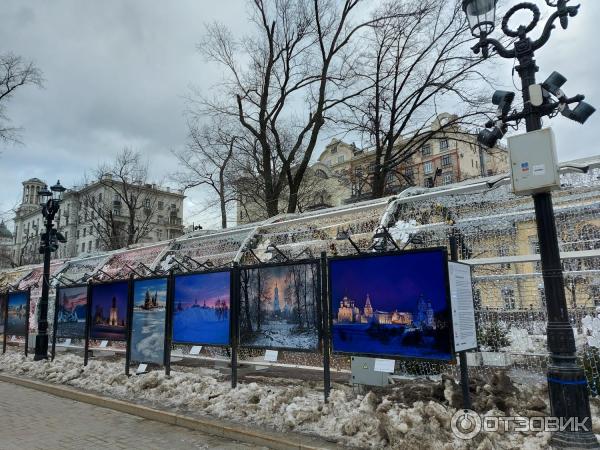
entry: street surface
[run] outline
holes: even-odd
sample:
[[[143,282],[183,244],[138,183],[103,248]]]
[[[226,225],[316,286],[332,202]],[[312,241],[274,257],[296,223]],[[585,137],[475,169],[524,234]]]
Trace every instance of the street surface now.
[[[258,447],[209,435],[179,427],[152,421],[116,411],[57,397],[38,391],[6,383],[0,381],[0,450],[28,450],[43,449],[47,450],[114,449],[208,449],[254,450]]]

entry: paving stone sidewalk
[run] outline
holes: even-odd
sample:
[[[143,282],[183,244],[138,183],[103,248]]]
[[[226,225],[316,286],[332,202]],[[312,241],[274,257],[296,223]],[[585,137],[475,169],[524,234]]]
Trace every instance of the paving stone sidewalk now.
[[[104,408],[57,397],[38,391],[0,381],[0,450],[31,450],[42,449],[46,450],[113,449],[215,449],[250,450],[262,448],[209,435],[176,426],[160,423]]]

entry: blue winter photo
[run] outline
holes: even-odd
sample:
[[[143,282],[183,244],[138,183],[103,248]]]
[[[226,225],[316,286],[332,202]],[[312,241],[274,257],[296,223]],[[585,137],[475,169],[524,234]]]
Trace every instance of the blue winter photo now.
[[[167,288],[168,283],[166,278],[159,278],[135,281],[133,292],[133,309],[131,339],[131,360],[136,362],[153,363],[161,365],[164,363],[164,349],[166,314]]]
[[[176,276],[175,281],[173,305],[173,343],[184,343],[221,346],[230,344],[230,273],[226,271],[210,273]]]

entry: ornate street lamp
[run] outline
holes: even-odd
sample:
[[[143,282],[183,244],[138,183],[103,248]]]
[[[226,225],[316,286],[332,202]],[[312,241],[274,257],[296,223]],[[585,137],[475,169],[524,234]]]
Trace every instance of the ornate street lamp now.
[[[495,29],[495,17],[497,0],[463,0],[462,5],[464,11],[467,17],[471,31],[474,36],[478,37],[490,34]]]
[[[63,235],[54,229],[53,221],[56,214],[59,210],[63,194],[66,189],[58,182],[48,190],[47,185],[39,192],[40,204],[42,208],[42,213],[45,220],[46,232],[41,234],[39,252],[44,255],[42,291],[38,309],[39,310],[38,323],[38,333],[36,337],[34,360],[43,360],[48,358],[48,300],[50,284],[50,265],[51,253],[58,249],[58,244],[67,242]]]
[[[596,109],[583,101],[584,95],[568,98],[561,89],[567,79],[555,71],[543,84],[536,84],[536,74],[539,70],[534,59],[534,52],[547,43],[558,19],[563,29],[567,29],[569,18],[577,15],[580,6],[568,6],[569,0],[545,0],[547,5],[557,10],[549,16],[539,38],[533,40],[527,35],[536,28],[541,16],[538,6],[530,2],[522,2],[509,9],[503,19],[501,28],[504,34],[515,41],[513,48],[506,48],[499,41],[489,37],[494,28],[496,1],[488,0],[463,0],[463,9],[466,13],[473,35],[480,40],[472,49],[476,54],[481,52],[484,57],[488,57],[491,49],[503,58],[518,59],[518,64],[515,68],[521,79],[521,90],[524,105],[522,111],[510,111],[514,93],[497,90],[492,101],[498,108],[495,120],[489,122],[479,136],[479,143],[491,147],[505,134],[508,123],[525,121],[528,133],[542,128],[542,117],[554,115],[559,112],[568,118],[583,124]],[[552,435],[551,445],[555,448],[600,448],[591,428],[591,419],[587,381],[584,373],[577,363],[574,335],[569,321],[563,276],[551,195],[549,191],[533,194],[548,318],[547,339],[550,356],[547,371],[547,378],[552,416],[586,425],[587,429],[555,431]],[[516,29],[509,28],[510,19],[519,11],[528,11],[533,15],[530,23],[521,25]],[[579,103],[573,110],[568,105]]]

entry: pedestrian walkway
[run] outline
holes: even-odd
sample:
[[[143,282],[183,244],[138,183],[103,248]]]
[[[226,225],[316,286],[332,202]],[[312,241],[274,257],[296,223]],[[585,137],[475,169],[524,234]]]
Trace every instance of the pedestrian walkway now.
[[[7,383],[0,382],[0,450],[29,450],[42,449],[46,450],[113,449],[228,449],[235,450],[258,449],[258,447],[205,434],[180,427],[152,421],[116,411],[57,397],[38,391]]]

